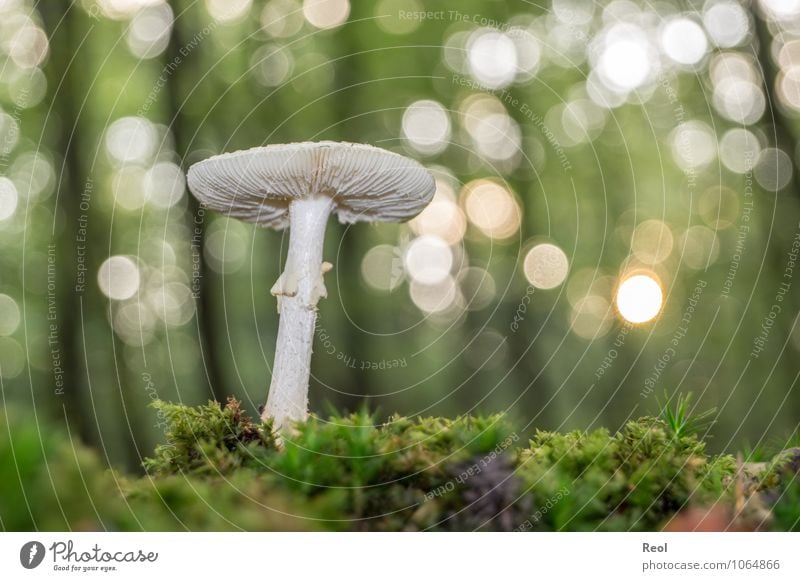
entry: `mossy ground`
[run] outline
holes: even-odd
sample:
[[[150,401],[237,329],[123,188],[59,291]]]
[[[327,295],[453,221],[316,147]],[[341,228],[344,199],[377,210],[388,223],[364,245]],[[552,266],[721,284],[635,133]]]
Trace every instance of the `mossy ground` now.
[[[46,435],[22,422],[0,426],[0,461],[8,470],[0,480],[0,525],[6,530],[428,530],[611,531],[677,529],[800,530],[800,454],[790,449],[761,464],[745,464],[730,455],[709,455],[694,430],[677,430],[670,418],[645,417],[628,423],[615,434],[603,429],[587,432],[538,432],[526,439],[500,416],[414,419],[394,416],[381,426],[367,413],[307,421],[281,443],[275,441],[269,425],[251,421],[233,399],[223,405],[213,402],[195,408],[161,402],[155,404],[168,423],[166,440],[144,464],[144,477],[125,476],[104,469],[95,454],[57,434]]]

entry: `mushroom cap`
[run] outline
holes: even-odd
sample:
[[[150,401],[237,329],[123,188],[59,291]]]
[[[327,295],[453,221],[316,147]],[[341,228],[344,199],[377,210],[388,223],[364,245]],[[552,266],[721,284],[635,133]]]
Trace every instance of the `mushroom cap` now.
[[[334,200],[333,211],[342,223],[365,221],[401,222],[416,216],[432,199],[435,189],[434,178],[421,164],[404,156],[369,145],[324,141],[271,145],[218,155],[194,164],[189,168],[187,179],[190,190],[205,206],[238,219],[277,229],[286,227],[289,222],[288,209],[291,201],[318,194],[328,195]]]

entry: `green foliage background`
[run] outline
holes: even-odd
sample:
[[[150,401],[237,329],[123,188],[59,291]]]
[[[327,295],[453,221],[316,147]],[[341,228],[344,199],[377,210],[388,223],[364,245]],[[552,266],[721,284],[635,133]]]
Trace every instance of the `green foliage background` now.
[[[522,104],[540,119],[585,83],[590,65],[542,66],[534,78],[495,92],[520,128],[523,162],[508,170],[476,157],[458,119],[459,103],[482,89],[462,84],[443,61],[443,44],[453,33],[477,26],[449,18],[424,20],[404,35],[387,32],[380,19],[396,19],[403,6],[448,11],[444,2],[352,2],[347,23],[327,31],[304,24],[292,37],[276,39],[262,30],[259,18],[266,2],[256,0],[246,16],[231,23],[214,22],[204,2],[171,0],[174,24],[167,48],[154,58],[138,59],[125,44],[129,20],[108,18],[92,1],[52,0],[23,9],[49,37],[49,51],[40,66],[46,80],[46,95],[34,106],[20,106],[21,81],[1,77],[0,103],[19,128],[19,140],[3,154],[3,175],[23,153],[36,152],[51,162],[44,196],[20,199],[15,216],[0,223],[0,291],[16,300],[22,320],[9,337],[0,337],[0,380],[3,402],[18,423],[42,427],[23,436],[51,443],[51,428],[98,449],[101,462],[134,470],[165,436],[166,423],[148,403],[155,399],[193,404],[235,395],[251,413],[265,400],[278,320],[269,288],[280,272],[287,234],[233,224],[200,208],[187,192],[174,207],[126,210],[115,203],[120,177],[106,151],[107,128],[117,119],[138,115],[157,125],[157,158],[186,167],[212,154],[270,143],[328,139],[370,143],[421,158],[424,163],[447,168],[461,184],[475,178],[500,177],[513,190],[522,210],[521,231],[508,241],[491,240],[470,227],[462,245],[471,263],[487,268],[498,285],[490,305],[445,323],[424,315],[409,299],[405,283],[392,293],[378,293],[364,284],[360,268],[364,254],[378,243],[398,245],[410,233],[405,225],[330,225],[325,257],[336,265],[326,280],[330,297],[320,305],[320,323],[335,353],[317,344],[311,390],[312,411],[374,409],[380,417],[508,413],[510,421],[528,430],[616,429],[655,408],[654,396],[642,397],[643,386],[668,346],[698,280],[708,284],[687,335],[658,382],[657,393],[694,390],[702,409],[716,407],[710,447],[720,453],[774,439],[785,440],[798,426],[798,292],[792,287],[760,358],[749,355],[775,297],[800,220],[797,180],[775,194],[755,184],[751,231],[729,297],[721,292],[736,249],[737,227],[718,230],[719,258],[700,271],[670,262],[664,314],[655,322],[630,329],[623,346],[614,344],[624,325],[616,318],[608,331],[591,340],[572,333],[566,286],[535,292],[516,331],[510,327],[529,288],[521,267],[525,252],[535,240],[554,240],[569,256],[571,275],[584,267],[617,276],[630,253],[629,243],[616,230],[655,217],[679,230],[700,223],[695,193],[723,185],[737,194],[740,220],[746,178],[715,161],[698,174],[692,188],[669,152],[676,111],[660,84],[643,104],[627,104],[609,111],[604,129],[591,141],[565,149],[569,172]],[[99,291],[97,269],[111,255],[135,256],[147,285],[167,271],[188,286],[196,269],[202,286],[187,319],[157,327],[142,341],[115,332],[110,322],[119,306]],[[775,64],[768,51],[772,33],[747,2],[752,27],[746,43],[737,49],[762,64],[771,105],[751,130],[794,156],[796,116],[773,100]],[[450,112],[454,129],[450,146],[436,156],[420,156],[401,138],[404,109],[419,99],[436,99]],[[685,118],[708,122],[717,136],[738,125],[719,116],[710,104],[708,69],[669,74]],[[498,23],[552,14],[548,3],[462,0],[457,10]],[[252,54],[273,41],[291,51],[295,67],[286,81],[270,89],[257,82]],[[244,253],[236,269],[210,268],[203,242],[216,231],[238,236]],[[337,353],[363,361],[405,359],[407,366],[380,371],[347,367]],[[595,374],[613,348],[616,360],[599,379]],[[702,9],[701,2],[681,3],[673,11]],[[590,33],[601,27],[600,2]],[[9,18],[3,35],[14,33]]]

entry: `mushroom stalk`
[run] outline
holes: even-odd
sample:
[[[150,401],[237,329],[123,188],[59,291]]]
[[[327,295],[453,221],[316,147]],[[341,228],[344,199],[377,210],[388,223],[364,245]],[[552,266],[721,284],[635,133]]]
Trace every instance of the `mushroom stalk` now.
[[[296,421],[302,421],[307,418],[310,365],[319,298],[327,297],[323,276],[331,267],[330,263],[322,262],[323,244],[327,222],[333,206],[333,200],[328,195],[317,195],[293,200],[289,207],[290,235],[288,254],[285,269],[271,290],[277,298],[280,317],[274,364],[267,403],[261,415],[262,419],[272,418],[274,430],[283,430]]]

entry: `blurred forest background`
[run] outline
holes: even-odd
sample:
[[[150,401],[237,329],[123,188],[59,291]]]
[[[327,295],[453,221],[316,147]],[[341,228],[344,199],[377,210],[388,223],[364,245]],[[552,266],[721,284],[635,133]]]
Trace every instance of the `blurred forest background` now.
[[[655,411],[658,396],[693,390],[701,409],[717,407],[711,447],[729,451],[796,432],[799,420],[800,190],[797,173],[800,105],[800,3],[794,0],[586,1],[267,0],[0,0],[0,382],[5,409],[46,427],[66,422],[73,435],[101,449],[110,463],[135,467],[163,436],[163,425],[148,403],[155,398],[194,404],[235,395],[253,412],[266,399],[278,320],[270,288],[280,272],[289,236],[203,211],[184,186],[187,166],[214,154],[266,144],[327,139],[369,143],[417,158],[434,172],[439,187],[432,205],[410,224],[330,226],[324,255],[335,267],[327,276],[329,297],[321,303],[310,396],[313,411],[376,409],[379,417],[506,411],[520,426],[559,429],[616,428],[626,419]]]

